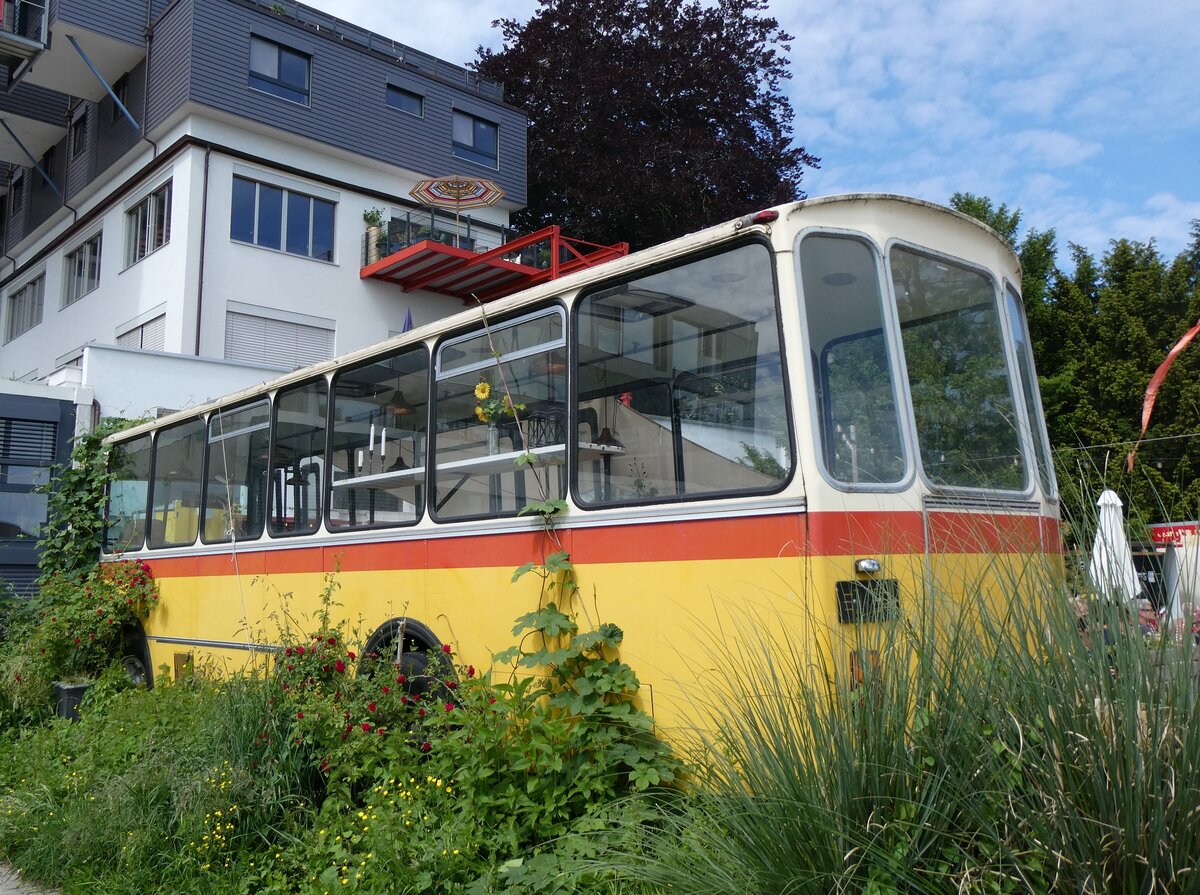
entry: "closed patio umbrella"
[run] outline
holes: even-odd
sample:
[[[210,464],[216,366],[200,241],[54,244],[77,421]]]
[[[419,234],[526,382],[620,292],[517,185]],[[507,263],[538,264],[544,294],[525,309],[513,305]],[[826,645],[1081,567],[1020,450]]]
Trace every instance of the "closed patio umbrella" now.
[[[1123,603],[1138,596],[1140,588],[1128,539],[1125,532],[1121,501],[1116,493],[1106,489],[1100,496],[1097,503],[1099,509],[1097,529],[1093,545],[1089,576],[1099,592],[1109,598]]]

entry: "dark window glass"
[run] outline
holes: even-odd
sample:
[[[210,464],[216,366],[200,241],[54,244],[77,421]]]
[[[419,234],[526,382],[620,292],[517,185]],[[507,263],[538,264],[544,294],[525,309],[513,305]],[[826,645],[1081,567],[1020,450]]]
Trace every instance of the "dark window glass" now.
[[[141,549],[145,541],[151,454],[151,438],[149,434],[115,445],[110,449],[108,461],[113,480],[108,489],[105,542],[107,551],[115,552]]]
[[[308,256],[310,252],[310,234],[312,201],[309,197],[299,194],[289,192],[287,198],[287,230],[286,251],[293,254]]]
[[[204,541],[209,543],[256,538],[262,533],[266,512],[269,421],[269,403],[265,399],[247,407],[213,414],[209,424],[205,511],[202,532]]]
[[[250,51],[250,67],[249,82],[251,86],[283,98],[308,105],[309,95],[310,58],[306,55],[266,40],[252,36]]]
[[[332,529],[394,526],[415,523],[423,511],[425,468],[425,442],[428,424],[427,402],[429,359],[424,348],[411,350],[340,373],[334,382],[332,478],[329,524]]]
[[[387,85],[387,104],[392,107],[417,116],[423,116],[423,97],[416,93],[391,85]]]
[[[151,511],[149,530],[149,547],[160,547],[190,545],[196,541],[200,513],[205,436],[204,420],[196,419],[160,430],[155,440]]]
[[[754,242],[586,295],[578,307],[577,387],[580,440],[574,484],[579,502],[587,506],[649,502],[735,493],[765,493],[779,490],[791,473],[793,462],[771,255],[768,247]]]
[[[273,536],[313,532],[320,527],[325,482],[328,391],[323,379],[279,391],[276,397],[274,416],[274,449],[271,463],[269,509],[270,531]]]
[[[333,261],[333,248],[335,219],[334,215],[335,207],[334,203],[314,198],[313,205],[312,238],[311,255],[314,259],[329,261]]]
[[[231,218],[231,239],[247,242],[254,242],[257,186],[255,182],[238,177],[233,177],[233,184]]]
[[[452,127],[453,131],[452,148],[454,156],[495,168],[498,162],[498,126],[493,123],[456,110],[453,115]]]
[[[266,247],[277,249],[281,248],[282,232],[282,212],[284,190],[263,184],[259,184],[257,244]]]

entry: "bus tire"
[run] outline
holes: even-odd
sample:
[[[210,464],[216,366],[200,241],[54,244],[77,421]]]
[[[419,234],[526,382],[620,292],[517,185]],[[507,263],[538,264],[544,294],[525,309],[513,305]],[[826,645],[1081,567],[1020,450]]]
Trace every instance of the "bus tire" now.
[[[364,650],[364,663],[360,664],[360,673],[379,674],[386,670],[395,671],[398,679],[403,676],[402,686],[408,694],[418,695],[445,690],[444,682],[453,678],[454,670],[449,658],[441,650],[441,641],[430,628],[417,620],[406,617],[395,617],[380,625],[365,643]]]
[[[147,637],[140,622],[135,622],[126,627],[122,633],[120,652],[120,660],[130,683],[137,687],[153,688],[153,677]]]

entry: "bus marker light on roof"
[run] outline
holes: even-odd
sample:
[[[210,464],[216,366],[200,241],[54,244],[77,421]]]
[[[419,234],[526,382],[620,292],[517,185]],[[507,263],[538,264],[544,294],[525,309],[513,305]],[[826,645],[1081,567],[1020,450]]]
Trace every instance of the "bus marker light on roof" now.
[[[748,226],[757,224],[760,225],[768,224],[777,220],[779,216],[779,212],[774,209],[769,209],[760,211],[751,215],[746,215],[736,221],[735,225],[735,229],[741,229]]]

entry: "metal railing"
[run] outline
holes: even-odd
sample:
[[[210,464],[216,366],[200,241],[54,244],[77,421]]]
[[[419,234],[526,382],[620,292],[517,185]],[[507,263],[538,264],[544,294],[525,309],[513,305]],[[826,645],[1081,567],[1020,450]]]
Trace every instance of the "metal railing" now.
[[[513,231],[493,225],[481,227],[467,214],[456,220],[430,212],[411,212],[402,217],[393,217],[386,224],[367,228],[362,240],[363,267],[426,239],[475,252],[485,252],[505,244],[514,237]]]
[[[403,44],[302,4],[290,1],[252,0],[253,4],[281,18],[289,19],[311,29],[359,46],[371,52],[487,97],[503,100],[503,86],[498,82],[484,77],[463,67],[447,62]]]

